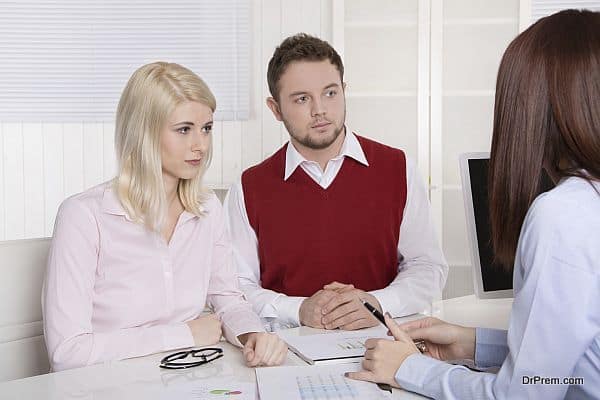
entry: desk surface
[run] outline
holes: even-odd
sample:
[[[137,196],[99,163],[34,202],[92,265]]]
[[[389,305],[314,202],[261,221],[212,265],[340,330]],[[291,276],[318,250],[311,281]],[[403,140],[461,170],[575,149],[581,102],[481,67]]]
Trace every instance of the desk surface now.
[[[244,366],[240,351],[228,343],[220,342],[218,346],[224,348],[224,357],[208,364],[188,370],[176,371],[159,369],[158,364],[164,354],[157,354],[143,357],[96,365],[0,383],[0,399],[91,399],[95,400],[148,399],[160,399],[165,397],[173,386],[213,377],[241,382],[255,383],[255,371]],[[433,309],[434,314],[449,322],[472,326],[481,326],[507,329],[512,299],[477,300],[474,296],[466,296],[435,303]],[[394,390],[394,399],[417,399],[423,397],[399,390]],[[305,365],[307,364],[289,351],[285,365]],[[311,328],[302,327],[293,329],[300,335],[311,334]]]

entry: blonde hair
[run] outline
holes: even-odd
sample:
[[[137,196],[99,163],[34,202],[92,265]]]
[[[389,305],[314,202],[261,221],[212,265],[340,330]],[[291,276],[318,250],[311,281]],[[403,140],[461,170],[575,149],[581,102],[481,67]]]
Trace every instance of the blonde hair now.
[[[118,163],[118,174],[114,182],[115,193],[128,215],[133,221],[143,224],[150,230],[158,231],[162,225],[167,209],[165,189],[163,184],[160,145],[160,135],[168,117],[179,104],[188,101],[198,102],[207,105],[213,112],[216,108],[216,101],[212,93],[203,80],[187,68],[174,63],[155,62],[143,66],[136,70],[129,80],[121,96],[116,113],[115,145]],[[212,152],[212,139],[207,154],[204,155],[201,168],[197,176],[191,179],[180,179],[177,190],[178,196],[185,210],[199,216],[203,213],[202,205],[208,193],[201,183],[205,172],[209,165]]]

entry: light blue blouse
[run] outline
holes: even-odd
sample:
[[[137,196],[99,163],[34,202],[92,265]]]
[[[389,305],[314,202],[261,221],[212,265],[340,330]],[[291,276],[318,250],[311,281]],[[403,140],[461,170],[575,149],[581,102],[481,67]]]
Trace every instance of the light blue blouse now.
[[[486,329],[477,329],[475,362],[478,367],[501,366],[497,374],[475,372],[461,366],[451,365],[420,354],[410,355],[398,370],[395,377],[400,387],[437,399],[575,399],[600,398],[600,194],[600,184],[595,184],[596,191],[586,180],[578,178],[564,179],[552,190],[539,196],[532,205],[524,221],[516,254],[513,284],[515,296],[511,314],[508,332]],[[583,384],[570,378],[583,378]]]

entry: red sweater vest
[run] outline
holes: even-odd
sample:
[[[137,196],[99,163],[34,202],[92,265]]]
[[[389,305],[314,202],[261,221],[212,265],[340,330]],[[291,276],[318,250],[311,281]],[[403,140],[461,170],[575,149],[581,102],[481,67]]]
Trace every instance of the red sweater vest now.
[[[367,291],[384,288],[396,277],[398,263],[397,248],[400,227],[407,196],[405,156],[403,152],[365,138],[357,137],[369,163],[368,167],[346,156],[340,170],[328,189],[323,189],[299,167],[284,181],[286,146],[261,163],[245,171],[241,177],[247,213],[251,225],[257,235],[262,287],[293,296],[310,296],[332,281],[354,284],[357,288]]]

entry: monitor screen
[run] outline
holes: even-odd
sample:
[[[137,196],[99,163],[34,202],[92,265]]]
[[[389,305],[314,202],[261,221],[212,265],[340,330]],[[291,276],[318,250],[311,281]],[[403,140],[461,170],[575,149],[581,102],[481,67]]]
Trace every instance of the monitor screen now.
[[[487,183],[489,158],[473,158],[468,160],[468,171],[470,180],[471,196],[477,241],[477,249],[479,255],[482,284],[484,292],[512,289],[512,272],[508,272],[496,265],[492,265],[493,259],[493,254],[491,245],[488,200],[488,185]]]
[[[471,254],[475,294],[480,298],[490,298],[513,297],[512,287],[513,275],[511,271],[506,271],[499,266],[493,264],[493,253],[491,243],[488,196],[488,183],[489,153],[467,153],[460,156],[460,165],[467,231]],[[542,178],[541,186],[542,192],[550,189],[555,186],[545,173]]]

